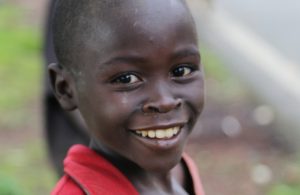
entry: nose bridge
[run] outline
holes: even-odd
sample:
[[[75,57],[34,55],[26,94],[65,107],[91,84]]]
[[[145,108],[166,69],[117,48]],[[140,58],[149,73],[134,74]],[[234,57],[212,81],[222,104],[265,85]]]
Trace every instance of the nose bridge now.
[[[156,79],[153,83],[151,87],[151,92],[152,92],[149,98],[149,101],[154,102],[161,103],[165,103],[172,100],[172,99],[176,99],[175,98],[170,85],[167,81],[165,81],[162,79]]]
[[[157,80],[153,82],[152,83],[149,92],[148,100],[146,102],[143,107],[144,112],[162,112],[160,113],[168,112],[174,109],[179,107],[181,104],[181,99],[177,98],[173,92],[169,83],[165,81],[161,80]]]
[[[168,99],[173,97],[170,87],[166,82],[161,80],[157,80],[156,82],[153,82],[153,86],[151,88],[153,92],[153,95],[150,97],[154,100],[152,101],[164,101]]]

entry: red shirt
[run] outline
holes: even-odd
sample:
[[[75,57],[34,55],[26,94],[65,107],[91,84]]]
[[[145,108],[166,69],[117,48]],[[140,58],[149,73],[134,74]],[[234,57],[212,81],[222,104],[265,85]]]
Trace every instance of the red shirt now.
[[[127,178],[115,167],[108,161],[100,155],[94,151],[87,147],[82,145],[75,145],[70,149],[66,158],[64,161],[64,170],[65,174],[60,180],[50,195],[86,195],[84,194],[93,195],[138,195],[138,192]],[[183,160],[187,167],[193,182],[193,186],[195,195],[204,195],[200,179],[198,175],[197,168],[191,158],[184,154],[183,156]]]

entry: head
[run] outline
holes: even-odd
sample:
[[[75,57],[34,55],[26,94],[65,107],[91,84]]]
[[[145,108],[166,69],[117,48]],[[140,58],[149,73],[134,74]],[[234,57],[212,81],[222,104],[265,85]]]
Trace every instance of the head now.
[[[57,3],[57,8],[54,18],[54,44],[59,63],[48,66],[52,85],[57,98],[63,108],[67,110],[79,109],[86,123],[92,139],[92,147],[100,152],[125,159],[146,170],[165,171],[169,170],[179,162],[184,146],[203,107],[204,93],[203,68],[201,64],[196,32],[192,17],[184,2],[180,0],[149,0],[143,1],[125,0],[101,0],[97,1],[89,0],[62,0]]]

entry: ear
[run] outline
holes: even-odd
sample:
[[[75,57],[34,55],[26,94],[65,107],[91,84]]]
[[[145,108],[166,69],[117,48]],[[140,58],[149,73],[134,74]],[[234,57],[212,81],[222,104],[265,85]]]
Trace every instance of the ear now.
[[[53,63],[48,66],[48,71],[50,80],[50,84],[56,97],[63,109],[70,111],[77,109],[77,105],[75,97],[75,84],[72,77],[70,72],[68,71],[63,67],[58,64]]]

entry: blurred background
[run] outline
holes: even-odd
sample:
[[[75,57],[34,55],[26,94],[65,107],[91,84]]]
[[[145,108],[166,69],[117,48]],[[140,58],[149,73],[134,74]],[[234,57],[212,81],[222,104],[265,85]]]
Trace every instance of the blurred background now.
[[[300,49],[300,3],[292,0],[281,1],[277,0],[253,1],[229,0],[189,0],[198,28],[203,62],[206,72],[206,104],[203,114],[197,124],[187,149],[197,162],[207,195],[300,195],[300,159],[299,155],[300,123],[298,119],[300,115],[300,72],[299,67],[300,57],[299,53]],[[48,6],[48,0],[0,0],[0,162],[0,195],[37,194],[48,194],[58,179],[47,153],[44,135],[44,124],[42,99],[44,79],[43,38]]]

